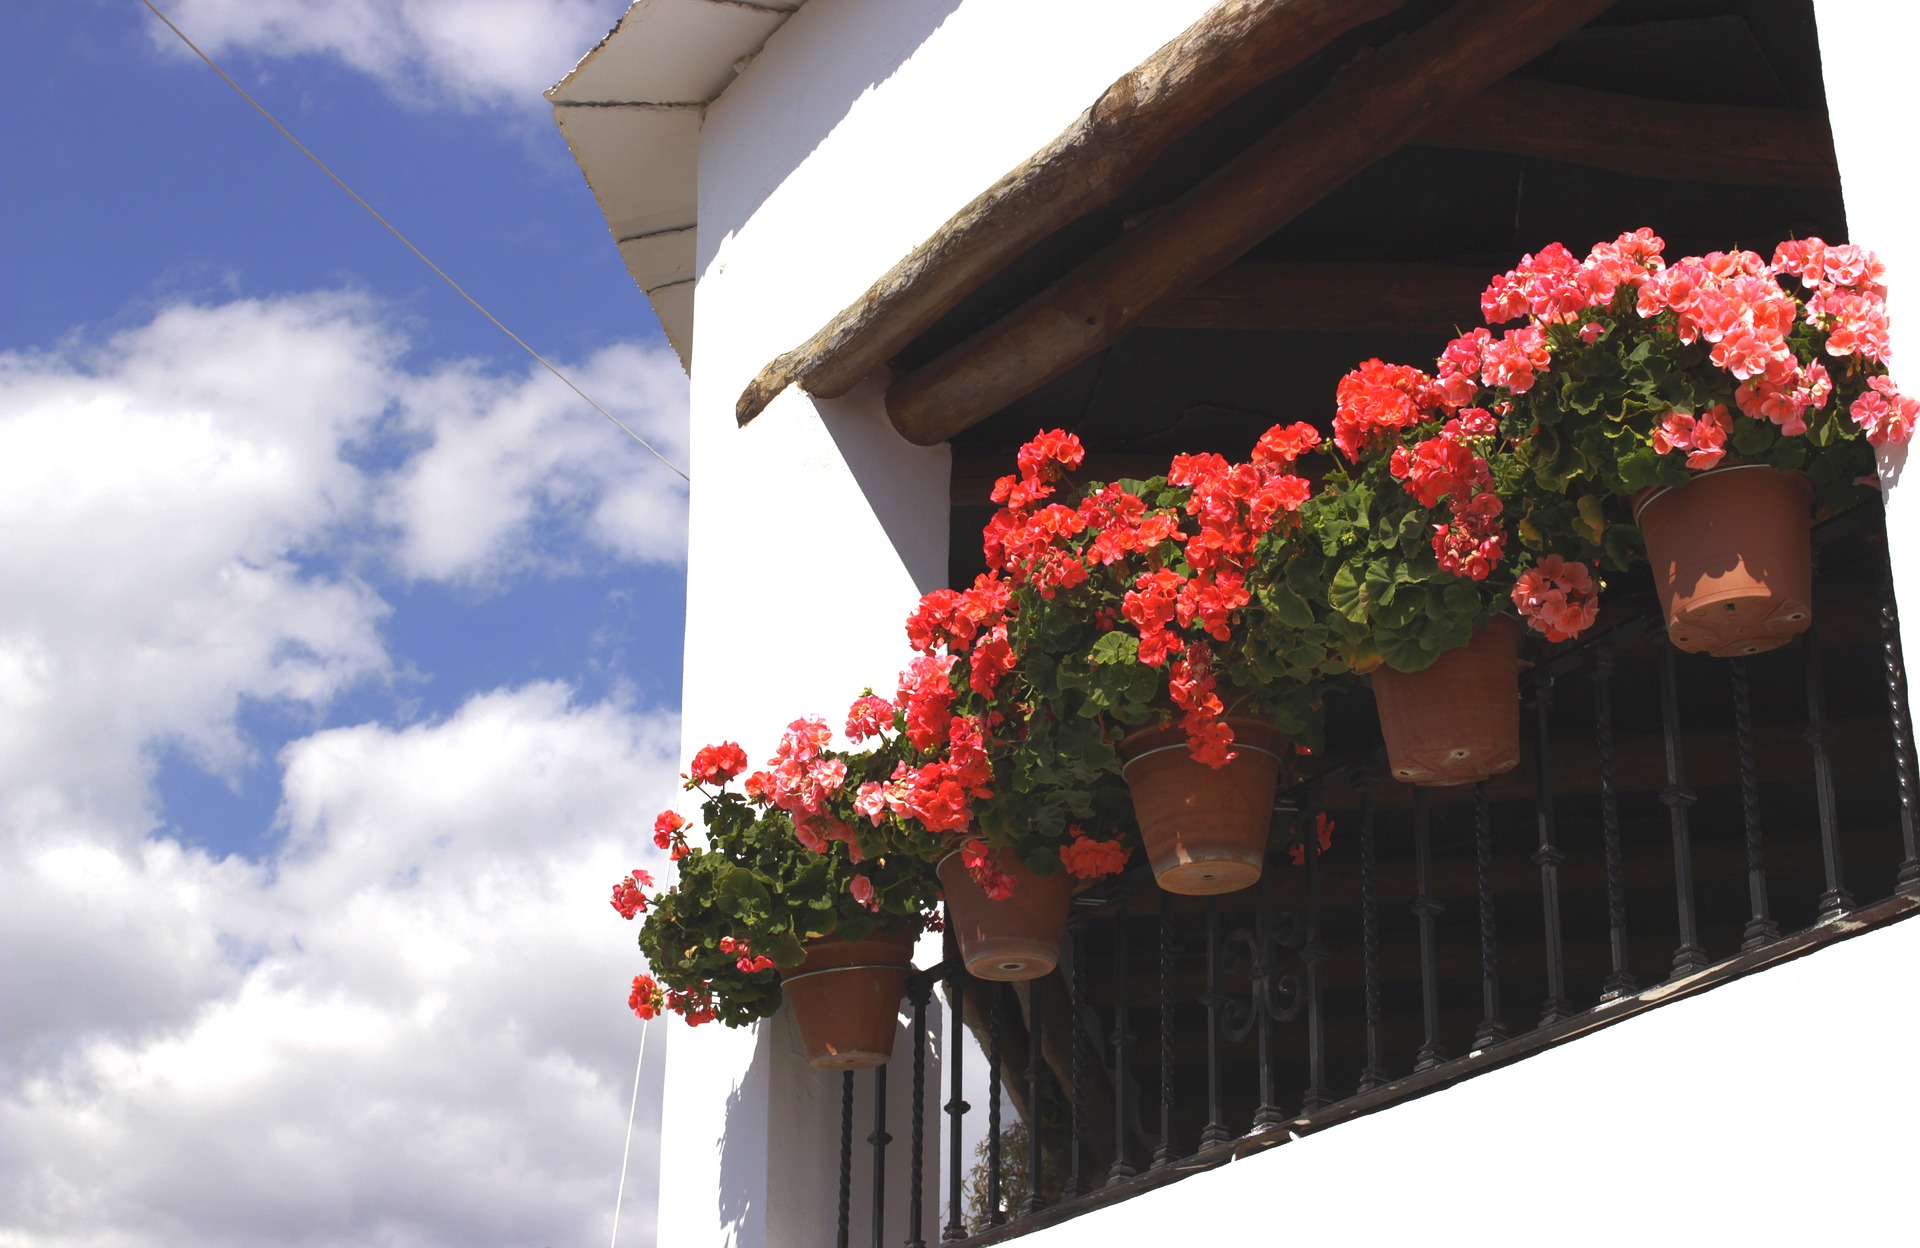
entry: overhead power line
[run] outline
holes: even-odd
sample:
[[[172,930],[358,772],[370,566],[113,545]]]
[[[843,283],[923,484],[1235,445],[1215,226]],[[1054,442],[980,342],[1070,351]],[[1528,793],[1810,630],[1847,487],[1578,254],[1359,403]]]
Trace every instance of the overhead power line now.
[[[409,239],[307,147],[210,57],[177,25],[150,0],[140,1],[198,57],[330,179],[478,312],[595,410],[620,429],[683,480],[691,481],[688,474],[584,391],[569,377],[505,325]]]

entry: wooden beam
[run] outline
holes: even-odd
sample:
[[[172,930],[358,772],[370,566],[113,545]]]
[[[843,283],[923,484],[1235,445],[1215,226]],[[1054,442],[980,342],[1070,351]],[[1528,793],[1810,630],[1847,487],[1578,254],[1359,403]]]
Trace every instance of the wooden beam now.
[[[1245,152],[1015,311],[912,374],[896,378],[887,392],[890,417],[903,436],[916,443],[933,445],[993,414],[1119,338],[1153,305],[1192,289],[1365,168],[1405,144],[1436,117],[1466,102],[1603,11],[1611,0],[1468,0],[1418,30],[1343,68],[1325,90]]]
[[[977,197],[811,338],[764,367],[737,401],[736,420],[746,425],[791,383],[818,397],[841,397],[1030,245],[1111,199],[1141,175],[1171,143],[1257,85],[1307,60],[1344,32],[1399,8],[1406,0],[1223,0],[1192,26],[1114,83],[1068,129]]]
[[[1135,324],[1158,328],[1407,333],[1449,333],[1468,329],[1481,322],[1479,299],[1491,276],[1482,267],[1430,264],[1297,263],[1242,261],[1219,272],[1185,295],[1148,309]]]
[[[1672,103],[1597,90],[1522,79],[1508,79],[1434,121],[1413,142],[1420,146],[1477,150],[1548,159],[1645,178],[1704,182],[1738,186],[1839,189],[1840,181],[1828,120],[1823,113],[1805,110]]]

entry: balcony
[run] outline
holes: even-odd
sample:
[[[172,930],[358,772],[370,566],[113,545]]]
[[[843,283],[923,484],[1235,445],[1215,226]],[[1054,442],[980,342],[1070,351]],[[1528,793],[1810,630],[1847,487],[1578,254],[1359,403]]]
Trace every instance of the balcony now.
[[[1648,592],[1624,585],[1621,609],[1591,641],[1526,674],[1522,715],[1533,748],[1519,770],[1467,789],[1417,789],[1383,778],[1370,698],[1335,706],[1327,766],[1276,803],[1333,817],[1331,845],[1272,855],[1258,887],[1210,900],[1161,893],[1143,865],[1078,896],[1063,968],[1028,985],[969,979],[955,955],[912,980],[904,1010],[912,1028],[889,1068],[841,1077],[837,1244],[855,1243],[851,1198],[857,1181],[871,1243],[954,1243],[997,1244],[1430,1093],[1780,964],[1920,909],[1906,689],[1879,516],[1863,510],[1818,528],[1817,629],[1784,649],[1733,662],[1682,655],[1664,641]],[[888,1079],[910,1102],[913,1143],[940,1132],[944,1175],[925,1174],[924,1150],[887,1135]],[[906,1208],[888,1211],[888,1161],[907,1167]],[[871,1133],[855,1132],[856,1078],[873,1084],[858,1100],[875,1114]],[[948,1037],[929,1034],[933,992],[945,997]],[[938,1049],[946,1089],[927,1087],[927,1058]],[[986,1096],[970,1107],[966,1091],[984,1060]]]

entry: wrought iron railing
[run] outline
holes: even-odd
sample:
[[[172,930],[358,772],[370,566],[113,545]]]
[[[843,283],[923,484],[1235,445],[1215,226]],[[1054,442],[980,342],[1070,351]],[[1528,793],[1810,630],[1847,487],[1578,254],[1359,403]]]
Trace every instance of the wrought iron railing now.
[[[1525,714],[1531,757],[1519,770],[1463,791],[1415,789],[1385,781],[1377,749],[1364,749],[1281,796],[1281,808],[1335,818],[1334,847],[1323,855],[1317,837],[1271,859],[1261,885],[1224,898],[1181,898],[1157,891],[1143,868],[1077,897],[1063,967],[1045,979],[1015,986],[970,979],[956,955],[910,979],[911,1048],[893,1058],[912,1072],[906,1207],[888,1227],[887,1067],[872,1071],[871,1206],[863,1239],[920,1248],[932,1233],[924,1171],[929,1008],[936,985],[945,991],[944,1242],[984,1246],[1457,1081],[1920,908],[1914,763],[1899,631],[1875,509],[1864,508],[1815,532],[1820,564],[1816,627],[1792,647],[1742,660],[1694,659],[1668,646],[1650,604],[1527,674]],[[850,1245],[856,1075],[843,1073],[837,1240]],[[986,1062],[985,1132],[976,1151],[967,1149],[967,1064]],[[1333,737],[1363,735],[1370,708],[1356,700]],[[1538,1016],[1516,1023],[1518,993],[1538,992]],[[1012,1101],[1019,1131],[1003,1130],[1002,1101]]]

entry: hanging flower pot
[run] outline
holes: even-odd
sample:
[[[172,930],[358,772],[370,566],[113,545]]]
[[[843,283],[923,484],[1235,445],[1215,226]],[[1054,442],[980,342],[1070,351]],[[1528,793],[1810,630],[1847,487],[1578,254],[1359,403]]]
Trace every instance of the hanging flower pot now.
[[[1234,737],[1235,759],[1217,770],[1192,758],[1186,734],[1180,727],[1162,727],[1133,732],[1118,747],[1146,851],[1160,888],[1182,895],[1213,895],[1238,891],[1257,882],[1263,870],[1280,766],[1281,737],[1272,727],[1255,720],[1228,718]]]
[[[915,933],[909,930],[874,934],[857,942],[828,937],[806,942],[806,958],[799,966],[780,972],[784,994],[790,1006],[808,1064],[822,1070],[855,1070],[884,1065],[891,1056],[899,1007],[910,972]]]
[[[1670,640],[1679,650],[1722,657],[1751,655],[1779,647],[1809,627],[1813,608],[1809,508],[1813,491],[1806,477],[1755,463],[1711,470],[1680,487],[1654,490],[1635,499],[1635,513],[1642,530]]]
[[[992,864],[1012,881],[1012,892],[1002,899],[993,899],[975,880],[958,849],[942,858],[937,869],[950,914],[950,927],[969,973],[979,979],[1007,982],[1033,980],[1049,974],[1058,963],[1075,881],[1064,869],[1045,876],[1035,873],[1010,848],[990,850]]]
[[[1475,634],[1466,646],[1444,653],[1429,667],[1417,672],[1399,672],[1382,665],[1372,673],[1372,682],[1391,774],[1400,781],[1429,787],[1474,783],[1513,769],[1519,761],[1518,625],[1502,615]]]

